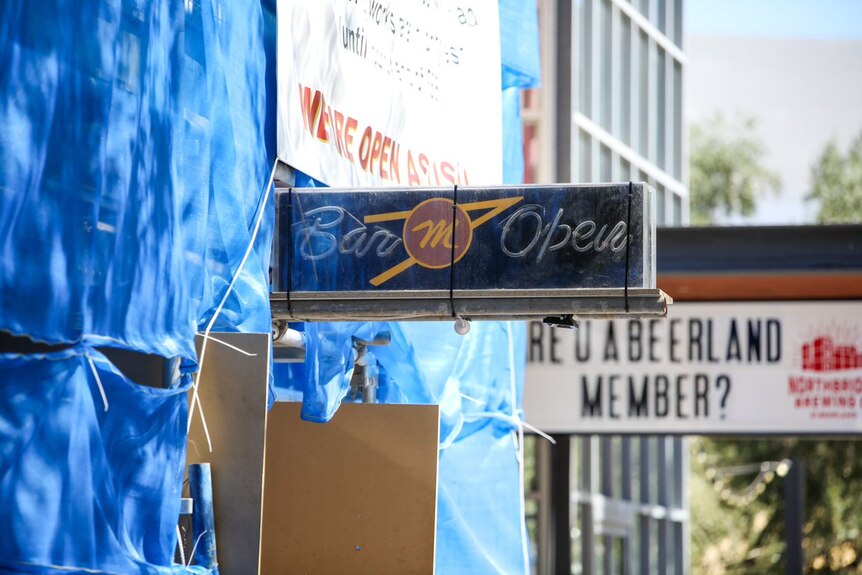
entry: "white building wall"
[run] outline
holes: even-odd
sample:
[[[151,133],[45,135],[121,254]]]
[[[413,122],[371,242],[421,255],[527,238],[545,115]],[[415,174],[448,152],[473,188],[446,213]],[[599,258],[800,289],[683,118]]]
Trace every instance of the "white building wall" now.
[[[719,112],[731,120],[740,116],[753,117],[759,122],[757,131],[768,148],[765,164],[780,175],[783,185],[782,194],[761,199],[756,213],[751,219],[733,218],[726,223],[790,224],[813,223],[818,206],[803,199],[810,190],[810,169],[828,142],[834,138],[843,151],[851,139],[862,131],[862,41],[846,41],[788,38],[740,38],[691,36],[686,38],[686,54],[689,62],[686,75],[687,115],[688,122],[700,122]]]

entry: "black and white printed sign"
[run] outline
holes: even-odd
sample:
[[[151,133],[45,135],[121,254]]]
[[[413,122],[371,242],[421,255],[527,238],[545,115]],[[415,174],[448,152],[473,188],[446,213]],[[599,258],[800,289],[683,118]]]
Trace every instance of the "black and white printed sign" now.
[[[545,431],[584,433],[796,433],[853,434],[862,432],[862,302],[827,302],[779,303],[674,304],[664,319],[583,320],[578,330],[552,330],[535,321],[529,325],[524,407],[527,420]]]
[[[498,6],[496,0],[278,0],[278,114],[277,147],[280,160],[334,187],[384,187],[498,184],[502,178],[501,72]]]

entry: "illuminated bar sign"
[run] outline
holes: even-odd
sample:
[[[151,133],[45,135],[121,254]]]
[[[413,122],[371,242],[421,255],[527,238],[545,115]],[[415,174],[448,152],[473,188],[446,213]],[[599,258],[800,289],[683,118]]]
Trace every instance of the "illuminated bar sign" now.
[[[468,319],[521,319],[553,316],[610,317],[617,315],[661,316],[669,299],[655,288],[655,232],[653,190],[644,184],[622,184],[396,189],[377,190],[283,189],[276,191],[276,232],[273,263],[273,315],[281,319],[331,320],[364,319],[447,319],[459,314]]]

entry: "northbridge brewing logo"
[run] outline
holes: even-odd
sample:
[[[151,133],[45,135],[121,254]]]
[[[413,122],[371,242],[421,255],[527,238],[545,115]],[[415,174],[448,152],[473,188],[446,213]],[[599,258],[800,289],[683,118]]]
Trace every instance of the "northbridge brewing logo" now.
[[[788,377],[788,392],[794,399],[794,407],[799,410],[808,411],[812,418],[825,419],[854,419],[858,417],[858,411],[862,406],[862,346],[854,330],[834,326],[815,335],[801,345],[801,353],[798,359],[799,371]]]

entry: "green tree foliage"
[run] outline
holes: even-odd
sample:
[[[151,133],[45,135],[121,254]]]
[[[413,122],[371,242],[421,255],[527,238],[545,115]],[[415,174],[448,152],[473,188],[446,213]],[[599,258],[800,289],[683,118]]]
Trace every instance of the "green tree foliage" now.
[[[862,223],[862,131],[848,148],[847,153],[843,155],[834,141],[828,144],[812,169],[812,189],[807,199],[820,202],[817,223],[823,224],[840,223]]]
[[[862,442],[847,440],[764,439],[754,440],[697,438],[692,441],[692,477],[691,486],[693,573],[700,575],[731,575],[751,573],[777,575],[785,573],[784,518],[783,488],[788,460],[803,461],[805,494],[803,538],[804,572],[808,575],[845,574],[862,574]]]
[[[740,215],[748,216],[754,213],[757,199],[765,193],[777,192],[781,185],[779,176],[762,165],[766,150],[765,146],[756,133],[756,122],[752,119],[745,119],[733,124],[728,122],[720,114],[703,123],[691,127],[690,178],[691,201],[690,206],[691,223],[695,225],[713,224],[718,216]]]

